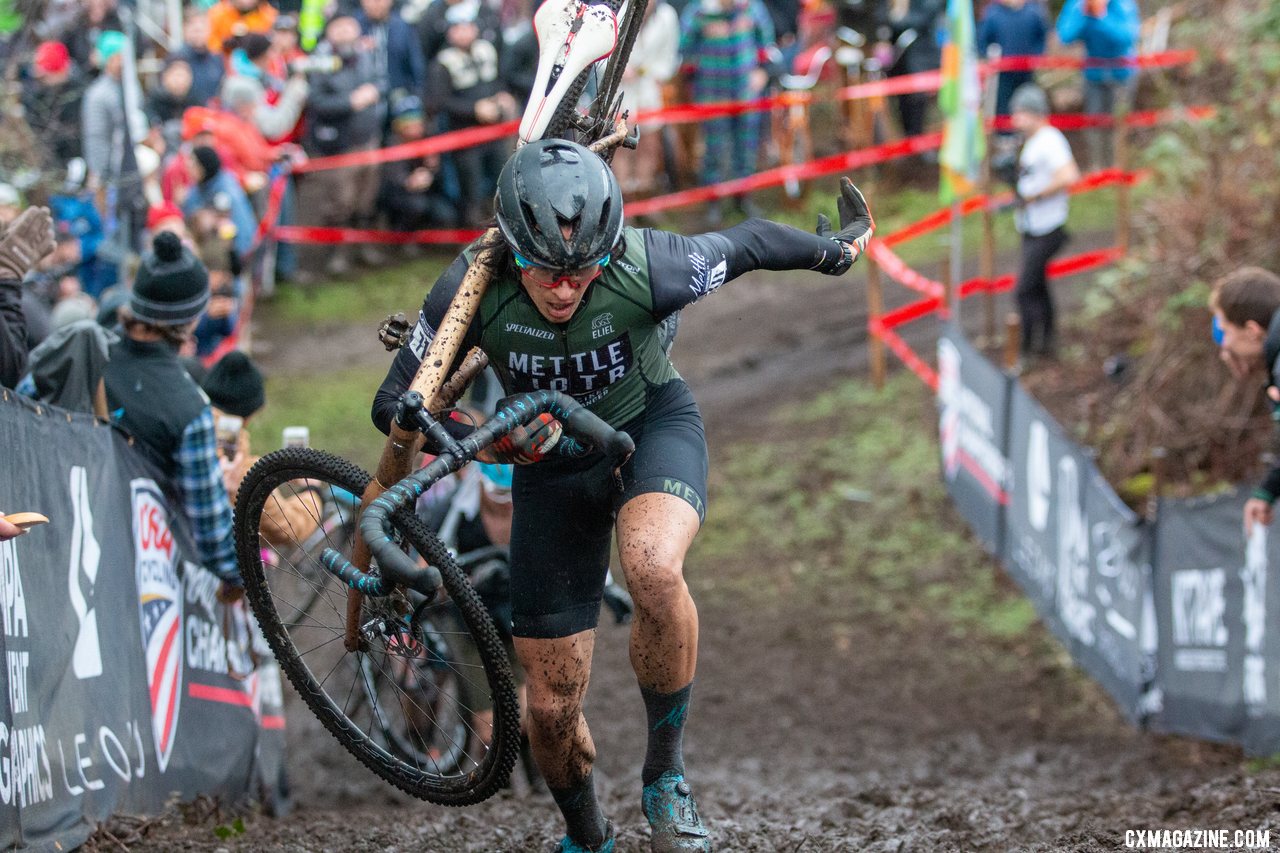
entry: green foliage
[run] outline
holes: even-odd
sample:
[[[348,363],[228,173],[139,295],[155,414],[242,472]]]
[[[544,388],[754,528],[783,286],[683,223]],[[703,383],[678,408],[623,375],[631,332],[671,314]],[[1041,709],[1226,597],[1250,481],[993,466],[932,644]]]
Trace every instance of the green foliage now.
[[[258,455],[279,448],[284,427],[294,425],[309,426],[311,445],[349,459],[371,470],[376,464],[383,438],[372,424],[370,410],[374,392],[382,380],[385,370],[381,368],[354,368],[345,370],[325,372],[318,377],[268,376],[266,386],[267,405],[253,420],[251,431],[254,437],[253,449]]]
[[[313,285],[281,285],[268,309],[273,321],[287,324],[319,322],[337,317],[347,318],[352,322],[378,321],[390,313],[416,311],[431,286],[457,254],[451,250],[435,252],[429,257],[390,268],[367,272],[354,279]]]
[[[933,399],[914,377],[899,374],[881,394],[861,383],[847,382],[782,418],[772,431],[777,439],[742,447],[713,469],[708,517],[690,555],[690,574],[699,595],[729,596],[748,607],[764,607],[790,589],[840,608],[845,613],[898,621],[939,620],[954,637],[981,636],[1007,639],[1024,635],[1035,619],[1030,603],[1006,585],[954,513],[939,477]],[[718,565],[705,573],[698,568],[709,561]]]
[[[1245,763],[1245,767],[1246,771],[1252,774],[1257,774],[1280,769],[1280,753],[1275,753],[1268,756],[1264,756],[1247,759]]]
[[[213,831],[216,837],[221,840],[227,840],[233,837],[243,835],[246,831],[245,823],[242,818],[238,817],[233,820],[231,824],[225,824],[216,826]]]

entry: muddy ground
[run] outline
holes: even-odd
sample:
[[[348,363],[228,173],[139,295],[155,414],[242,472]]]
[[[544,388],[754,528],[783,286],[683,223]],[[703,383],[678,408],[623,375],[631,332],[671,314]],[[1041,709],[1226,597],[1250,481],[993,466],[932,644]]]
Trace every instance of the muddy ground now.
[[[702,621],[700,660],[686,747],[690,777],[721,851],[1106,851],[1124,849],[1124,831],[1143,828],[1257,829],[1280,825],[1280,771],[1250,770],[1237,750],[1141,733],[1120,718],[1104,694],[1079,675],[1039,626],[1015,643],[978,638],[958,642],[944,631],[904,630],[899,620],[850,617],[845,603],[856,590],[827,595],[797,587],[764,607],[748,610],[713,583],[723,573],[751,574],[750,565],[700,559],[695,548],[688,571]],[[679,366],[696,391],[711,433],[713,458],[752,451],[743,438],[769,435],[763,405],[794,403],[848,374],[865,375],[864,294],[858,281],[756,276],[687,311],[677,348]],[[409,800],[368,774],[299,708],[290,717],[290,768],[297,808],[282,820],[251,816],[245,834],[220,841],[208,820],[190,827],[173,818],[130,850],[430,851],[434,853],[550,851],[561,831],[554,805],[546,795],[505,793],[477,807],[453,810]],[[588,712],[599,753],[596,773],[606,810],[620,828],[619,851],[647,851],[647,829],[639,809],[639,767],[643,753],[643,709],[626,658],[626,629],[601,624]],[[919,430],[931,430],[929,404],[921,394]],[[961,524],[954,514],[927,504],[945,526]],[[927,321],[910,334],[920,344],[930,337]]]

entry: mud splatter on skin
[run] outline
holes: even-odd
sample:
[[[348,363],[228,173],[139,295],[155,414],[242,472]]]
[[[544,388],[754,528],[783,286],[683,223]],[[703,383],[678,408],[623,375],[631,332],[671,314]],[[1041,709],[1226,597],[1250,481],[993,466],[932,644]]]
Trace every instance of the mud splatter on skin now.
[[[697,513],[683,500],[667,494],[646,494],[629,501],[620,511],[617,524],[617,536],[623,573],[636,607],[630,642],[630,659],[640,685],[660,693],[670,693],[683,687],[693,680],[697,664],[698,613],[683,576],[684,557],[698,529]]]
[[[583,702],[589,682],[596,630],[590,630],[571,637],[551,640],[516,639],[516,651],[525,670],[529,701],[530,739],[535,758],[548,784],[558,788],[568,787],[585,777],[594,764],[596,752],[582,709]]]

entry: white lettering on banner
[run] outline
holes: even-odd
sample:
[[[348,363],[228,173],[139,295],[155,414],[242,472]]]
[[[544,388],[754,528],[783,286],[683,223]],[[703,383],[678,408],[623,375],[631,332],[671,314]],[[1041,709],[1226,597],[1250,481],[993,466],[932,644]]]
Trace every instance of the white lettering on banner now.
[[[0,798],[6,804],[14,803],[23,808],[53,799],[53,778],[46,745],[45,731],[42,725],[10,729],[0,721]]]
[[[1033,529],[1041,533],[1046,529],[1051,505],[1052,481],[1047,427],[1040,421],[1036,420],[1031,423],[1028,433],[1026,484],[1028,520]]]
[[[194,669],[223,674],[228,673],[227,656],[227,644],[220,628],[205,620],[194,616],[188,616],[185,627],[187,664]]]
[[[24,638],[28,636],[28,624],[26,604],[15,544],[12,540],[0,545],[0,613],[3,617],[4,635],[9,638]]]
[[[182,612],[183,597],[182,584],[177,572],[177,555],[164,498],[153,480],[140,478],[131,481],[134,541],[140,624],[145,655],[151,710],[151,720],[157,763],[161,773],[165,771],[175,743],[181,704],[183,663]]]
[[[27,679],[29,663],[29,651],[7,651],[6,669],[9,691],[11,710],[14,715],[25,713],[29,710],[28,700]]]
[[[1126,524],[1122,521],[1113,520],[1094,523],[1092,530],[1092,540],[1095,566],[1100,577],[1111,580],[1117,594],[1129,602],[1136,602],[1142,590],[1140,569],[1130,558],[1129,546],[1122,534]]]
[[[945,476],[953,480],[967,459],[977,466],[984,486],[998,503],[1003,501],[1009,480],[1011,466],[996,444],[994,413],[990,405],[977,393],[962,382],[962,354],[952,342],[944,338],[938,344],[939,374],[939,396],[942,406],[940,432]]]
[[[1266,664],[1263,647],[1266,625],[1266,588],[1268,564],[1267,555],[1267,527],[1255,523],[1246,547],[1246,562],[1240,573],[1243,584],[1243,618],[1245,641],[1245,655],[1243,673],[1243,697],[1250,715],[1259,715],[1264,712],[1267,699],[1266,676]]]
[[[1052,600],[1057,569],[1055,563],[1042,549],[1039,542],[1032,535],[1024,535],[1019,541],[1014,554],[1014,560],[1024,571],[1042,599]]]
[[[1059,614],[1068,633],[1084,644],[1092,646],[1095,641],[1093,623],[1097,609],[1088,599],[1090,566],[1087,522],[1080,500],[1079,473],[1076,460],[1068,455],[1058,461],[1058,570],[1057,603]]]
[[[1228,633],[1225,623],[1225,593],[1226,571],[1221,568],[1204,570],[1181,570],[1172,573],[1171,584],[1173,641],[1179,648],[1174,651],[1174,667],[1187,671],[1227,671],[1226,649]]]
[[[218,605],[217,594],[221,583],[217,577],[210,572],[197,570],[189,563],[188,568],[184,573],[184,591],[186,603],[190,605],[198,605],[208,614],[216,613]]]
[[[60,739],[57,743],[62,779],[66,793],[73,797],[79,797],[87,791],[95,791],[106,787],[101,771],[95,767],[94,752],[90,745],[91,739],[96,739],[98,750],[111,772],[127,783],[145,777],[145,757],[140,724],[131,720],[125,724],[123,738],[107,725],[99,726],[95,738],[83,732],[72,735],[69,749]],[[72,760],[68,763],[68,751]]]
[[[79,622],[79,628],[73,654],[73,671],[78,679],[94,678],[103,674],[96,610],[92,603],[101,554],[101,550],[93,529],[93,518],[89,495],[87,470],[81,466],[73,466],[70,473],[70,490],[73,514],[73,527],[68,574],[68,586],[70,602]]]

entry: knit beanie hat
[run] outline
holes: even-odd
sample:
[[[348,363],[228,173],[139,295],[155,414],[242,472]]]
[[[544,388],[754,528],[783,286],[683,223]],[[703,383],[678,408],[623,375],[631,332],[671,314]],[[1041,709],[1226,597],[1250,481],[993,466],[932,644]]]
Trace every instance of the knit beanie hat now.
[[[156,235],[153,241],[153,251],[143,257],[135,279],[129,304],[130,312],[137,320],[157,326],[173,326],[184,325],[199,318],[207,305],[210,296],[208,273],[201,261],[184,245],[175,233],[164,231]]]
[[[1024,83],[1015,90],[1010,98],[1009,107],[1010,113],[1024,112],[1040,116],[1047,116],[1050,112],[1048,98],[1043,89],[1033,83]]]
[[[212,405],[223,412],[244,418],[248,418],[261,409],[265,402],[265,392],[262,374],[249,357],[241,351],[234,350],[228,353],[213,366],[201,384]]]
[[[198,163],[203,173],[202,183],[216,176],[222,170],[222,161],[217,151],[209,146],[198,146],[193,149],[192,154]]]

